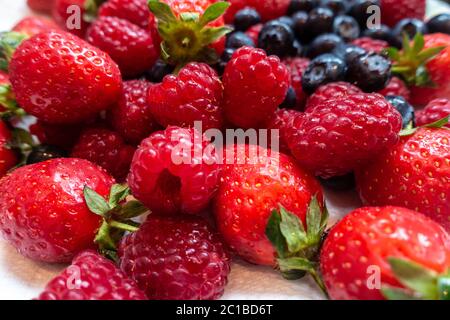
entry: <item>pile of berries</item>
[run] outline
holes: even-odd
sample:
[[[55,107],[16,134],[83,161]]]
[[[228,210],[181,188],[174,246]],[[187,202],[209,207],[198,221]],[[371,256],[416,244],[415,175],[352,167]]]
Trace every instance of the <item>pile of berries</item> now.
[[[330,299],[449,299],[450,259],[450,14],[442,14],[425,21],[425,0],[231,0],[227,1],[203,0],[27,0],[30,7],[54,18],[25,17],[10,31],[0,34],[0,234],[23,255],[35,261],[72,264],[46,286],[38,300],[219,299],[226,289],[233,255],[254,264],[274,267],[289,281],[310,275]],[[325,191],[358,191],[363,205],[329,229]],[[277,133],[270,141],[224,141],[230,131],[248,137],[266,130]],[[368,288],[369,266],[379,266],[382,288]],[[84,15],[76,28],[69,23],[69,6],[78,5]],[[382,25],[373,25],[369,7],[380,6]],[[69,286],[75,268],[79,277]]]

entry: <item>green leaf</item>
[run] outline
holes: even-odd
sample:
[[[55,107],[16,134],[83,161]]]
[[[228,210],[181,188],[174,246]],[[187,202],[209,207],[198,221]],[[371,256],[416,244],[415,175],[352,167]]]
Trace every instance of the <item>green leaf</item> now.
[[[426,49],[420,52],[417,56],[417,60],[423,63],[427,62],[428,61],[436,56],[447,47],[443,46],[437,46],[439,47],[434,47]]]
[[[275,209],[269,219],[266,228],[265,233],[267,237],[277,251],[278,257],[283,258],[285,257],[286,243],[282,233],[280,229],[281,217],[279,213]]]
[[[417,33],[414,38],[413,41],[413,47],[412,49],[414,54],[418,54],[421,50],[422,51],[425,45],[424,37],[421,33]]]
[[[402,36],[402,47],[404,52],[407,56],[411,55],[411,51],[410,40],[408,35],[405,31]]]
[[[115,251],[116,249],[116,243],[112,237],[111,236],[111,232],[110,227],[106,221],[103,221],[103,222],[96,236],[94,241],[98,244],[101,249],[111,250]]]
[[[438,285],[439,300],[450,300],[450,272],[448,275],[444,276],[438,278],[437,287]]]
[[[132,232],[136,232],[138,229],[139,228],[135,226],[134,223],[130,224],[129,223],[114,221],[112,221],[108,223],[108,224],[110,228],[115,228],[123,231]]]
[[[320,234],[322,214],[320,206],[316,195],[315,195],[310,202],[307,212],[306,220],[307,224],[307,234],[310,239],[316,239],[318,236],[320,239]]]
[[[213,4],[208,7],[205,11],[200,19],[200,24],[204,26],[214,21],[224,14],[228,8],[229,8],[230,4],[229,2],[220,1]]]
[[[315,272],[316,264],[306,259],[298,257],[291,257],[293,258],[279,259],[277,260],[281,271],[286,271],[293,270],[304,271],[310,273]]]
[[[445,126],[449,123],[449,120],[450,116],[447,116],[437,121],[430,124],[424,125],[424,127],[429,128],[441,128]]]
[[[158,1],[160,0],[149,0],[148,3],[149,8],[152,13],[157,17],[158,21],[158,23],[172,23],[177,21],[177,19],[173,12],[171,8],[168,4],[161,2]]]
[[[87,186],[86,187],[85,185],[83,193],[84,192],[85,201],[90,211],[107,219],[107,215],[111,208],[102,196]]]
[[[326,205],[325,205],[322,213],[320,225],[320,233],[323,234],[323,233],[326,229],[328,225],[329,217],[329,212]]]
[[[232,31],[233,29],[229,27],[225,26],[221,27],[205,27],[202,31],[202,36],[204,40],[204,42],[203,43],[208,45],[213,43],[215,42]]]
[[[307,235],[305,231],[302,223],[299,218],[295,215],[287,211],[284,207],[280,206],[280,210],[281,218],[280,228],[281,232],[284,237],[287,244],[288,250],[292,254],[296,253],[307,246]]]
[[[126,203],[126,204],[122,206],[118,214],[120,219],[129,219],[137,217],[149,211],[147,207],[146,207],[140,202],[136,200],[131,200]]]
[[[415,78],[413,79],[414,81],[414,85],[422,87],[428,87],[432,88],[437,86],[433,83],[433,82],[430,77],[427,69],[425,65],[420,65],[416,70]]]
[[[197,12],[184,12],[180,14],[180,16],[181,20],[185,22],[195,22],[199,21],[200,16],[199,15]]]
[[[419,128],[410,127],[408,128],[406,128],[401,131],[399,135],[401,136],[399,137],[404,137],[413,135],[418,129]]]
[[[398,60],[400,56],[399,51],[397,48],[393,47],[390,47],[385,49],[384,48],[383,53],[385,53],[391,60],[396,61]]]
[[[24,40],[28,38],[27,35],[15,32],[4,32],[0,34],[0,65],[1,69],[7,71],[9,62],[16,49]]]
[[[381,288],[381,292],[384,297],[388,300],[421,300],[406,290],[403,289],[386,286]]]
[[[110,191],[109,200],[109,204],[110,208],[114,208],[118,205],[130,195],[130,190],[127,184],[114,184],[111,189]]]

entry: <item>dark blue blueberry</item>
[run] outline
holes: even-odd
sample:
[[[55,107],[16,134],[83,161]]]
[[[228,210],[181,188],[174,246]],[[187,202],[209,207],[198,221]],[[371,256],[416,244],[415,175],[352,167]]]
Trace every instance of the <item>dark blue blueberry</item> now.
[[[401,46],[401,42],[399,43],[398,41],[393,34],[393,33],[392,29],[387,26],[383,24],[376,28],[374,28],[366,29],[363,33],[364,38],[365,37],[369,37],[374,39],[381,40],[388,42],[391,46],[394,46],[400,48]]]
[[[246,31],[251,27],[261,22],[261,17],[259,13],[254,9],[250,8],[245,8],[237,12],[234,18],[234,24],[235,30],[240,31]]]
[[[294,40],[292,48],[289,54],[289,56],[296,57],[302,56],[303,52],[303,48],[301,44],[298,40]]]
[[[343,14],[347,12],[348,10],[348,2],[345,0],[320,0],[320,5],[321,7],[325,7],[331,9],[334,13],[336,15]]]
[[[384,89],[391,78],[391,63],[389,59],[379,54],[373,53],[369,53],[358,57],[351,62],[348,66],[348,68],[346,80],[356,85],[366,92],[376,92]]]
[[[343,15],[336,17],[333,23],[333,32],[341,37],[344,41],[349,42],[354,40],[358,38],[360,34],[360,28],[358,22],[354,18],[350,16]]]
[[[345,61],[348,65],[352,63],[352,61],[360,56],[367,54],[367,51],[360,47],[352,44],[344,44],[335,48],[332,53],[336,55]]]
[[[288,10],[288,14],[291,15],[299,11],[302,11],[309,12],[316,7],[317,7],[318,1],[316,0],[291,0],[291,2]]]
[[[378,0],[354,0],[350,5],[350,10],[349,8],[348,14],[355,18],[359,24],[361,28],[361,30],[365,30],[367,28],[368,20],[373,14],[374,13],[367,9],[372,6],[375,5],[380,6],[380,1]]]
[[[228,48],[237,49],[241,47],[246,46],[254,47],[255,45],[252,39],[245,33],[241,31],[237,31],[232,33],[228,35],[226,42],[226,47]]]
[[[260,32],[259,37],[258,46],[266,51],[267,55],[276,55],[280,57],[284,57],[290,54],[292,51],[294,40],[295,38],[294,33],[290,27],[285,24],[280,22],[276,20],[274,20],[265,24]]]
[[[346,191],[354,189],[356,185],[356,182],[355,177],[353,173],[351,173],[344,176],[335,177],[328,179],[324,179],[319,177],[319,179],[323,186],[332,190],[337,191]]]
[[[418,19],[412,19],[406,18],[408,19],[403,19],[397,23],[398,24],[394,27],[393,32],[394,37],[400,41],[403,39],[403,35],[406,34],[412,40],[417,33],[426,34],[428,31],[426,24],[422,21]]]
[[[48,145],[40,145],[34,148],[33,148],[32,152],[28,155],[26,164],[33,164],[42,162],[53,159],[69,157],[66,151],[62,150],[57,147]]]
[[[226,48],[223,53],[219,61],[215,66],[215,68],[218,72],[221,76],[222,75],[228,62],[230,61],[235,51],[235,49],[231,48]]]
[[[309,14],[307,25],[307,30],[309,34],[313,37],[320,35],[320,34],[332,32],[332,29],[334,17],[334,13],[331,9],[319,7],[320,8],[313,9]]]
[[[346,63],[340,58],[335,55],[331,54],[325,54],[319,56],[312,60],[305,71],[303,75],[302,82],[302,86],[305,92],[311,95],[318,87],[327,83],[333,82],[340,81],[344,80],[347,68]]]
[[[385,98],[389,102],[398,110],[402,117],[402,122],[403,128],[405,128],[410,124],[416,125],[415,124],[415,114],[413,106],[407,102],[405,98],[401,96],[396,96],[392,95]]]
[[[293,19],[291,17],[287,16],[284,16],[280,17],[276,19],[275,20],[285,24],[289,26],[292,30],[294,26],[294,24]]]
[[[445,13],[436,16],[430,19],[427,23],[428,31],[431,33],[441,33],[450,34],[450,15],[449,13]]]
[[[329,33],[331,34],[323,34],[319,36],[315,39],[313,41],[310,45],[307,52],[307,56],[310,58],[314,58],[322,54],[329,53],[333,51],[336,47],[341,45],[344,43],[342,39],[338,35]]]
[[[283,109],[292,109],[296,107],[297,99],[296,93],[294,89],[291,87],[290,86],[287,92],[286,97],[282,104],[279,107]]]
[[[166,75],[170,74],[174,71],[174,67],[168,64],[162,60],[158,59],[151,69],[145,74],[146,79],[152,82],[157,83],[162,82],[162,81]]]
[[[307,25],[308,19],[309,16],[307,12],[303,11],[300,11],[295,13],[292,17],[293,25],[293,31],[294,31],[297,38],[298,39],[303,43],[309,42],[311,38],[311,34],[308,33]]]

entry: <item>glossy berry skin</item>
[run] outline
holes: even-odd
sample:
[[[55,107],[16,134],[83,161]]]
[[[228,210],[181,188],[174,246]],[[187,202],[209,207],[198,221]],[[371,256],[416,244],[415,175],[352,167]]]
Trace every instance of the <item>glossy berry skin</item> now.
[[[53,6],[55,1],[53,0],[27,0],[27,6],[33,10],[48,13],[50,12]]]
[[[78,12],[71,9],[73,6],[77,6],[80,10],[81,18],[86,13],[85,6],[86,0],[56,0],[52,10],[52,16],[54,20],[62,29],[67,31],[83,39],[90,24],[82,18],[79,20],[80,24],[79,27],[76,23],[70,24],[66,22],[74,22],[73,19],[74,18],[73,14]]]
[[[280,57],[284,57],[287,56],[292,48],[295,36],[293,30],[286,24],[276,20],[265,24],[259,34],[258,47],[264,49],[268,55],[276,55]]]
[[[446,117],[450,116],[450,101],[447,99],[437,99],[431,101],[425,108],[417,113],[417,126],[422,126],[436,122]],[[450,128],[450,123],[445,126]]]
[[[410,92],[408,88],[404,82],[400,78],[393,76],[385,88],[378,92],[384,96],[388,96],[392,95],[397,96],[401,96],[408,100],[410,99]]]
[[[333,32],[339,36],[345,41],[351,41],[359,37],[360,33],[360,28],[358,23],[354,18],[350,16],[342,15],[343,16],[338,16],[334,19],[333,26]]]
[[[297,96],[294,88],[293,87],[289,87],[285,99],[281,105],[279,107],[280,109],[287,108],[295,108],[297,104]]]
[[[450,201],[450,190],[448,186],[448,179],[450,172],[450,165],[448,161],[450,153],[450,132],[445,129],[433,129],[421,128],[415,134],[402,138],[399,144],[390,151],[380,155],[369,165],[361,169],[357,174],[358,187],[361,198],[366,205],[393,205],[402,206],[422,213],[427,215],[444,226],[446,230],[450,230]]]
[[[77,123],[94,118],[101,111],[105,110],[117,101],[120,95],[122,84],[120,72],[117,66],[108,55],[75,36],[68,33],[51,31],[53,32],[39,34],[24,42],[17,48],[10,62],[9,73],[12,86],[18,103],[28,113],[47,123],[60,124]]]
[[[307,53],[308,58],[312,59],[318,56],[326,53],[330,53],[337,47],[343,44],[342,38],[335,34],[331,34],[327,33],[328,34],[323,34],[314,39],[309,46]]]
[[[367,29],[363,32],[362,37],[367,37],[378,40],[382,40],[387,42],[392,46],[399,47],[400,49],[401,45],[401,41],[400,44],[397,39],[393,36],[392,29],[386,25],[382,24],[377,27],[378,28],[373,28]]]
[[[395,26],[399,21],[405,18],[412,18],[420,20],[424,19],[426,8],[426,0],[380,0],[382,16],[382,22],[387,25],[391,26]]]
[[[332,32],[333,23],[334,19],[334,12],[328,8],[319,7],[312,10],[309,14],[307,23],[306,27],[311,36],[311,37],[315,37],[321,34],[326,33]]]
[[[302,83],[303,72],[304,73],[310,62],[310,60],[305,58],[296,57],[294,58],[288,58],[283,60],[283,62],[286,66],[290,74],[290,80],[291,88],[293,88],[296,94],[296,103],[295,108],[303,111],[307,96],[303,90]]]
[[[402,128],[407,128],[411,123],[414,125],[416,124],[415,119],[415,114],[414,107],[405,100],[405,98],[401,96],[392,95],[388,95],[387,97],[386,95],[386,100],[394,106],[401,115],[402,117]]]
[[[215,70],[203,63],[190,63],[180,70],[179,75],[169,75],[165,77],[162,83],[151,86],[148,91],[147,102],[153,115],[159,123],[165,127],[171,125],[185,127],[192,127],[196,121],[202,121],[202,126],[204,130],[214,128],[221,129],[224,124],[223,110],[221,105],[223,94],[223,86]]]
[[[290,83],[288,70],[284,64],[280,62],[279,58],[274,56],[267,56],[263,50],[247,47],[243,47],[236,51],[227,65],[223,76],[224,92],[224,97],[223,104],[226,118],[234,125],[244,128],[256,128],[261,126],[270,119],[273,113],[284,100]],[[243,107],[243,101],[245,101],[245,106]]]
[[[367,51],[361,47],[353,44],[344,44],[335,48],[332,53],[340,58],[345,61],[348,66],[351,63],[356,59],[361,56],[367,53]]]
[[[32,16],[21,19],[12,29],[12,31],[25,34],[31,37],[37,34],[44,32],[55,30],[60,30],[60,27],[56,23],[51,20],[41,17],[37,17]]]
[[[132,80],[124,82],[122,96],[117,104],[109,110],[107,117],[108,121],[114,130],[124,138],[128,142],[134,145],[138,145],[141,141],[160,128],[153,115],[147,102],[148,90],[153,84],[144,80]]]
[[[221,241],[220,237],[209,228],[206,222],[198,218],[190,217],[163,217],[152,214],[142,226],[139,231],[126,237],[122,241],[119,249],[120,267],[125,273],[136,281],[138,285],[147,295],[149,299],[168,300],[209,300],[221,298],[228,280],[230,269],[230,257]]]
[[[322,194],[320,185],[312,176],[297,166],[292,158],[274,151],[270,151],[254,145],[239,145],[227,147],[226,152],[227,159],[233,156],[230,150],[234,150],[235,163],[225,166],[222,171],[220,187],[215,200],[214,211],[218,228],[227,243],[239,256],[253,264],[275,266],[275,254],[274,249],[265,235],[265,229],[271,213],[282,205],[289,211],[296,215],[304,222],[307,208],[311,199],[315,194],[321,202]]]
[[[6,124],[2,121],[0,121],[0,177],[3,177],[11,168],[15,166],[18,160],[16,155],[14,151],[9,148],[7,144],[9,143],[12,137],[11,133],[9,129]]]
[[[264,1],[256,0],[230,0],[231,5],[225,14],[225,20],[230,23],[232,22],[236,13],[240,10],[247,7],[253,8],[260,14],[263,21],[267,21],[275,19],[286,14],[290,4],[290,0],[268,0]]]
[[[26,163],[29,164],[33,164],[43,162],[48,160],[67,157],[67,153],[63,150],[59,148],[53,146],[45,145],[40,145],[34,148],[33,148],[32,152],[28,155]]]
[[[170,126],[164,131],[156,132],[142,142],[134,156],[128,180],[133,195],[151,210],[163,214],[175,214],[180,213],[195,214],[199,213],[207,207],[216,190],[220,171],[218,157],[214,150],[204,151],[207,147],[211,148],[208,139],[192,128],[188,129]]]
[[[158,59],[150,69],[144,74],[145,78],[151,82],[155,83],[159,83],[162,82],[165,76],[170,74],[174,72],[174,67],[161,59]]]
[[[147,300],[145,294],[139,289],[134,281],[130,279],[111,261],[91,250],[87,250],[77,255],[70,266],[65,269],[48,283],[43,292],[39,295],[38,300]],[[76,281],[81,280],[78,288]],[[68,284],[72,284],[74,288],[69,288]],[[77,280],[75,276],[81,277]]]
[[[94,239],[101,223],[101,217],[91,212],[84,201],[83,190],[86,185],[104,197],[108,197],[110,188],[114,183],[114,179],[103,170],[86,160],[65,158],[51,160],[19,168],[3,178],[0,185],[0,230],[4,238],[23,255],[34,260],[53,263],[61,263],[70,262],[77,253],[94,246]],[[30,192],[30,188],[34,188],[34,192]]]
[[[419,33],[423,35],[424,34],[428,33],[428,29],[426,25],[422,20],[416,19],[402,19],[402,20],[398,22],[396,26],[393,29],[393,36],[397,38],[399,42],[403,39],[403,35],[406,34],[408,35],[409,39],[413,39],[416,34]]]
[[[245,8],[239,11],[238,11],[234,17],[234,22],[233,24],[236,30],[241,31],[246,31],[251,27],[261,22],[261,17],[259,13],[254,9],[250,8]]]
[[[226,43],[226,48],[237,49],[241,47],[246,46],[254,47],[255,43],[252,38],[250,38],[247,34],[243,32],[238,31],[232,33],[228,35]]]
[[[313,59],[308,66],[305,71],[303,75],[302,81],[302,85],[303,89],[306,93],[311,94],[320,86],[331,82],[335,82],[339,81],[344,80],[345,75],[347,70],[347,66],[344,60],[333,54],[323,54]]]
[[[344,98],[328,101],[306,113],[304,117],[299,117],[293,121],[293,125],[286,135],[288,143],[293,155],[302,166],[311,171],[316,175],[325,178],[344,175],[363,165],[381,152],[389,149],[398,143],[402,120],[397,110],[380,95],[376,94],[354,94]]]
[[[106,16],[111,17],[115,17],[126,20],[142,28],[147,30],[154,27],[153,23],[154,23],[153,19],[150,16],[150,11],[146,0],[108,0],[101,5],[98,11],[98,17],[104,17]]]
[[[378,288],[371,289],[366,285],[373,274],[367,271],[375,267],[380,271],[382,286],[387,285],[398,287],[403,287],[395,277],[388,263],[388,258],[393,257],[413,262],[440,273],[446,272],[450,266],[450,236],[438,224],[419,213],[398,207],[375,207],[358,209],[352,212],[332,228],[322,248],[320,257],[321,265],[321,272],[330,298],[336,300],[384,300],[383,296]]]
[[[383,40],[375,39],[367,37],[364,37],[356,39],[352,42],[353,45],[357,45],[365,50],[370,53],[380,53],[385,49],[389,48],[389,43]]]
[[[35,124],[31,125],[29,129],[31,134],[42,144],[51,145],[59,148],[66,151],[71,149],[75,144],[77,142],[82,130],[82,125],[54,125],[48,124],[38,120]]]
[[[426,24],[429,32],[432,33],[439,33],[450,34],[450,14],[446,13],[445,13],[434,16],[429,20],[428,20]]]
[[[322,86],[317,89],[314,94],[310,96],[307,102],[306,109],[308,112],[325,105],[330,101],[345,98],[351,95],[363,93],[358,87],[346,82],[334,82]]]
[[[340,15],[344,13],[348,10],[348,1],[346,0],[320,0],[319,2],[319,6],[331,9],[334,13],[336,15]]]
[[[318,1],[314,0],[291,0],[290,6],[289,6],[288,10],[288,14],[292,15],[293,14],[300,11],[309,12],[313,9],[318,5]]]
[[[107,129],[95,128],[93,129],[86,129],[81,135],[78,142],[74,147],[71,153],[71,157],[89,160],[103,168],[119,181],[124,181],[128,174],[133,156],[136,148],[126,144],[120,135],[113,131]]]
[[[94,22],[88,30],[86,37],[88,42],[109,54],[114,61],[118,64],[122,74],[125,78],[131,78],[139,75],[150,69],[159,57],[159,46],[154,44],[150,33],[126,20],[114,17],[101,17]]]
[[[294,14],[291,18],[293,23],[293,27],[292,28],[296,36],[296,38],[305,43],[309,42],[311,40],[311,36],[308,31],[307,27],[308,19],[309,16],[307,12],[303,11],[299,11]]]
[[[366,92],[375,92],[385,88],[391,78],[391,63],[389,59],[381,55],[374,53],[368,53],[370,54],[363,55],[357,58],[351,63],[349,65],[348,71],[346,75],[346,80],[356,85]]]

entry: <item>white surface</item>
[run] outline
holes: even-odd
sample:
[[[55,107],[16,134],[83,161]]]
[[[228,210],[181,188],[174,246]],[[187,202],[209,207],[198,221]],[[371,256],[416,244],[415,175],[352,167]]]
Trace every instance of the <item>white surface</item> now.
[[[324,298],[313,282],[308,278],[297,281],[286,281],[276,272],[266,267],[254,266],[236,259],[233,264],[229,282],[223,299],[254,299],[258,300],[275,299],[320,299]],[[0,300],[8,300],[17,299],[22,300],[36,297],[48,281],[60,271],[65,266],[43,264],[34,262],[23,257],[4,241],[0,239]],[[336,222],[339,218],[350,212],[354,208],[358,207],[360,203],[356,193],[328,193],[327,197],[332,223]],[[0,31],[10,29],[20,18],[30,14],[24,0],[0,0]],[[429,1],[432,5],[429,12],[434,14],[445,10],[445,6],[441,6],[434,1]]]

